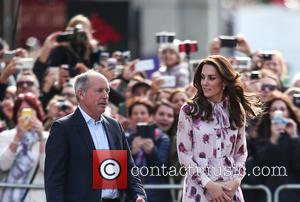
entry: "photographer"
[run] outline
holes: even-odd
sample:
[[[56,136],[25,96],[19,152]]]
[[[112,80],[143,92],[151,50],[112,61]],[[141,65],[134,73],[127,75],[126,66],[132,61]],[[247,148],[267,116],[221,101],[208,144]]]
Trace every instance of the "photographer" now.
[[[258,165],[260,168],[267,167],[271,169],[275,167],[284,167],[285,169],[284,173],[280,170],[281,173],[274,173],[267,176],[263,175],[260,175],[257,180],[270,188],[273,193],[277,187],[283,184],[291,184],[298,183],[300,179],[300,165],[298,160],[300,157],[300,149],[299,128],[300,124],[298,115],[297,114],[297,110],[286,96],[280,92],[274,92],[271,99],[265,104],[265,112],[258,122],[256,133],[248,141],[251,151],[254,163],[252,165]],[[280,196],[280,201],[284,201],[295,202],[299,200],[299,191],[284,191]],[[263,196],[259,201],[265,201]],[[248,169],[252,172],[254,169]]]
[[[42,123],[44,116],[44,114],[37,98],[31,93],[27,93],[23,94],[19,94],[14,104],[13,113],[13,118],[16,124],[16,127],[10,130],[3,131],[0,135],[0,170],[3,174],[1,182],[15,184],[42,184],[44,180],[43,176],[45,155],[45,141],[48,135],[44,130]],[[35,190],[12,188],[0,188],[0,201],[42,201],[40,202],[46,201],[44,190]]]
[[[156,167],[160,168],[164,166],[168,167],[171,149],[171,142],[169,136],[153,125],[151,125],[152,117],[153,114],[152,105],[148,100],[138,99],[133,101],[128,110],[132,126],[136,126],[135,128],[135,132],[130,134],[128,138],[128,142],[131,148],[131,151],[136,165],[140,168],[146,166],[150,171],[152,167]],[[169,190],[146,190],[148,202],[156,202],[158,201],[171,202],[171,196]],[[158,173],[153,173],[150,175],[145,176],[143,172],[143,177],[142,179],[144,184],[168,184],[169,180],[167,176],[159,175],[161,176],[154,176]],[[137,126],[138,123],[144,123],[147,124],[142,127]]]
[[[72,17],[68,24],[65,32],[57,32],[53,33],[47,37],[42,48],[40,56],[36,62],[34,67],[34,71],[41,81],[48,67],[57,67],[63,64],[66,64],[70,66],[69,72],[71,77],[73,77],[80,73],[82,73],[93,67],[93,65],[99,62],[98,43],[92,36],[92,29],[91,24],[88,18],[82,15],[79,15]]]
[[[159,50],[159,54],[160,60],[162,63],[162,65],[159,70],[153,73],[151,77],[170,76],[174,76],[176,79],[176,85],[173,87],[184,87],[188,85],[189,83],[189,73],[187,64],[182,62],[180,56],[179,52],[178,47],[175,46],[175,44],[162,44]]]

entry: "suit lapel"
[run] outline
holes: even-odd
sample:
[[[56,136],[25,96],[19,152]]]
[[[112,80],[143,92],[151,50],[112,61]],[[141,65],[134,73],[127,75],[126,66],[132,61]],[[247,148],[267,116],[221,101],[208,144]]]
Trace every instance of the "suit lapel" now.
[[[75,116],[77,133],[79,133],[80,137],[82,137],[84,141],[84,142],[88,148],[91,153],[92,153],[93,150],[95,150],[95,145],[94,145],[92,137],[89,130],[86,122],[79,109],[80,108],[77,108],[74,114]]]
[[[111,150],[116,150],[121,148],[122,147],[118,146],[118,137],[116,133],[116,129],[115,129],[111,126],[113,125],[109,123],[108,119],[104,116],[102,116],[103,118],[103,124],[106,134],[109,144]]]

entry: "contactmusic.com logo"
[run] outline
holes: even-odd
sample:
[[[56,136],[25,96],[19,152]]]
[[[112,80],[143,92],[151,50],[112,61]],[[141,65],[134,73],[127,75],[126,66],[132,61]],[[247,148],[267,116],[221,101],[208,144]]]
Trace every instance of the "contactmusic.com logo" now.
[[[127,161],[127,150],[94,150],[93,153],[93,189],[127,189],[128,184],[127,182],[128,178]]]

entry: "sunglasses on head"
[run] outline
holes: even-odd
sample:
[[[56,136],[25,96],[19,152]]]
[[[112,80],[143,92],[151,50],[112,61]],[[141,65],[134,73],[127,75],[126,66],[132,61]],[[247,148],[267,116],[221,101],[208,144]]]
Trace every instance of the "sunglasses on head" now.
[[[261,87],[261,90],[264,91],[268,90],[271,91],[275,91],[273,90],[277,89],[276,85],[267,84],[263,84]]]
[[[33,81],[21,81],[17,82],[17,87],[23,87],[25,85],[29,87],[31,87],[35,84],[34,83]]]

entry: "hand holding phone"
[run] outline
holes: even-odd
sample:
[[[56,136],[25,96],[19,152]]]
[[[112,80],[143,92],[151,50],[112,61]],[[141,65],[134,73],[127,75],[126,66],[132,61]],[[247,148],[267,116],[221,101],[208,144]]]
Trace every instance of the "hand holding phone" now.
[[[30,123],[31,118],[32,120],[33,114],[33,110],[30,108],[23,108],[20,113],[19,117],[20,117],[22,121],[21,123],[24,127],[24,128],[28,130],[32,128],[32,127]]]

